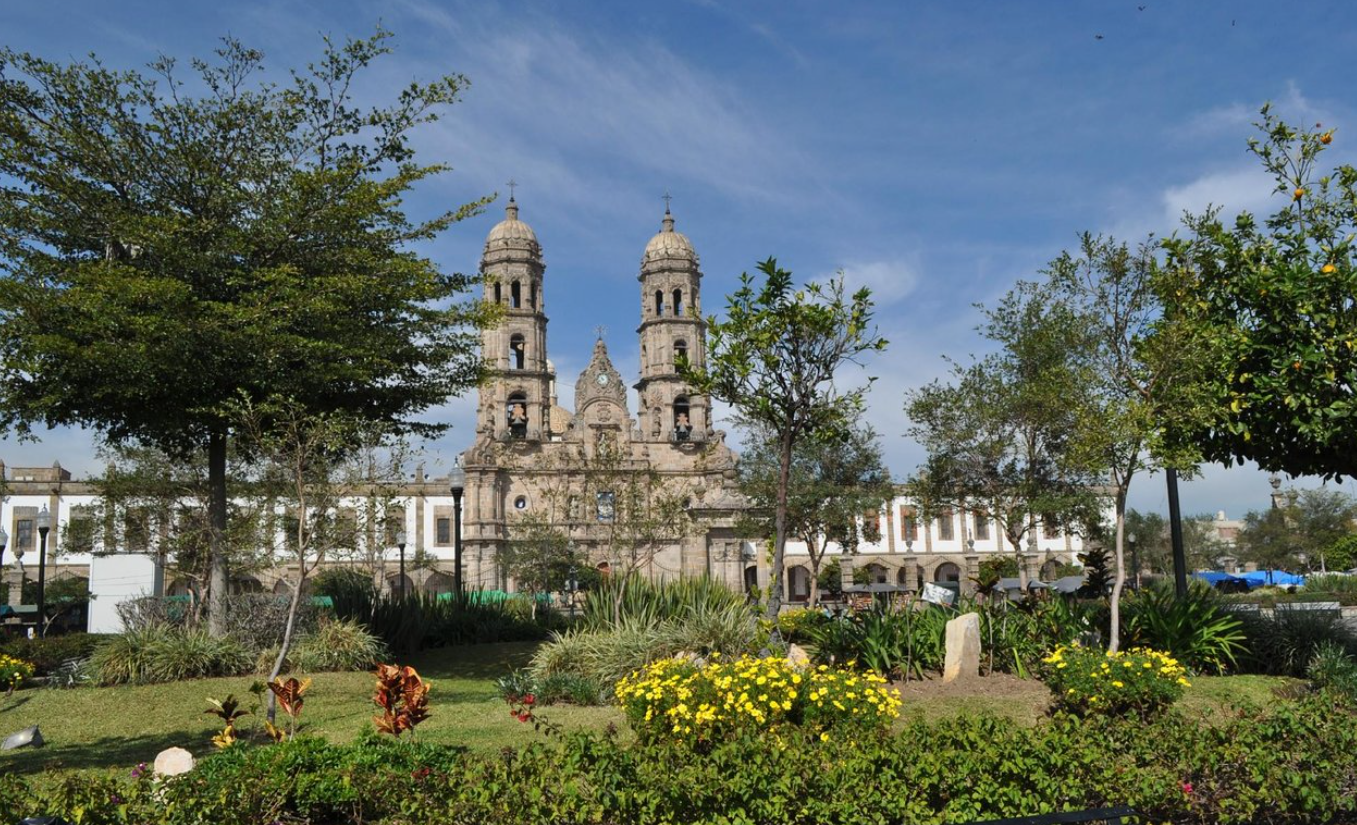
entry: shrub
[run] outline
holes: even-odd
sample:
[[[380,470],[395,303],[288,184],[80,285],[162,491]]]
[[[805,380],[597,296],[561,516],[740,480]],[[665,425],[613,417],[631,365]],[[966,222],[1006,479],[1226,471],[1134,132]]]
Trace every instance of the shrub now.
[[[530,666],[533,676],[541,682],[552,676],[565,674],[583,678],[603,687],[604,698],[619,679],[653,661],[683,653],[705,655],[715,652],[735,657],[756,650],[764,643],[754,617],[743,603],[697,610],[652,624],[637,618],[630,618],[608,629],[594,632],[581,628],[553,635],[552,640],[537,651]]]
[[[315,631],[301,638],[289,655],[289,664],[296,669],[309,672],[370,670],[380,661],[388,657],[388,652],[384,643],[355,621],[329,620],[321,622]]]
[[[816,630],[831,620],[822,610],[807,608],[795,608],[783,612],[777,617],[776,626],[779,633],[785,641],[801,644],[813,641]]]
[[[871,609],[835,619],[819,626],[814,632],[813,638],[816,645],[816,661],[826,664],[840,664],[854,660],[869,670],[886,677],[921,676],[927,671],[941,669],[945,652],[945,624],[953,615],[942,609],[929,606],[919,610],[909,607],[899,610],[875,604]]]
[[[1311,659],[1307,668],[1307,676],[1317,689],[1332,691],[1344,697],[1349,701],[1357,702],[1357,660],[1340,646],[1330,642],[1322,644]]]
[[[225,598],[227,633],[256,651],[282,643],[289,607],[289,597],[266,593],[233,594]],[[198,628],[205,622],[205,616],[188,602],[170,598],[147,596],[121,603],[116,609],[125,629],[129,631],[142,631],[154,626],[169,626],[183,628]],[[295,630],[305,633],[315,626],[319,610],[305,599],[298,609]]]
[[[6,654],[0,654],[0,687],[6,691],[12,691],[16,689],[26,680],[33,677],[36,670],[32,663]]]
[[[833,735],[855,736],[883,730],[899,715],[900,699],[884,686],[884,678],[823,665],[804,671],[793,666],[784,658],[755,658],[747,656],[728,662],[716,656],[704,664],[683,657],[658,661],[618,681],[613,692],[640,740],[704,748],[742,734],[777,734],[787,727],[800,727],[827,740]]]
[[[94,679],[102,685],[154,683],[219,676],[240,675],[251,671],[255,658],[246,647],[232,637],[214,638],[204,629],[185,629],[154,625],[114,636],[96,649],[90,661],[90,669]]]
[[[1289,610],[1277,612],[1270,618],[1259,615],[1239,615],[1247,642],[1248,656],[1242,666],[1251,672],[1303,678],[1308,664],[1323,645],[1331,644],[1357,655],[1357,636],[1338,616],[1326,611]]]
[[[1166,651],[1198,672],[1221,673],[1236,666],[1238,657],[1245,653],[1243,623],[1238,616],[1229,612],[1217,592],[1204,582],[1193,582],[1185,597],[1178,598],[1172,586],[1165,581],[1146,588],[1125,601],[1124,641],[1129,645]]]
[[[540,704],[559,704],[564,703],[585,706],[599,705],[604,702],[605,692],[602,685],[590,678],[573,674],[554,674],[543,679],[536,687],[535,696]]]
[[[358,621],[396,653],[412,653],[426,648],[483,643],[541,640],[547,637],[553,624],[560,621],[551,611],[539,611],[537,620],[515,617],[507,604],[480,599],[473,592],[442,599],[432,594],[416,593],[405,597],[381,596],[369,600],[356,591],[335,602],[336,618]]]
[[[380,736],[370,730],[344,745],[304,736],[275,747],[231,747],[203,758],[192,773],[169,781],[69,772],[42,775],[29,782],[16,770],[0,775],[0,809],[14,822],[25,816],[53,815],[73,822],[244,825],[281,821],[342,824],[423,822],[534,825],[565,822],[656,823],[758,823],[762,825],[966,822],[1130,805],[1147,821],[1197,825],[1307,825],[1354,822],[1357,780],[1357,717],[1322,696],[1207,720],[1170,711],[1151,719],[1059,716],[1030,727],[988,715],[960,715],[937,721],[911,720],[897,735],[860,737],[851,748],[838,738],[745,736],[716,744],[700,758],[666,744],[623,743],[610,737],[583,734],[486,753]]]
[[[654,582],[637,576],[605,578],[589,593],[582,612],[581,625],[590,630],[606,630],[619,623],[614,617],[614,609],[620,596],[620,621],[654,625],[667,620],[681,618],[693,612],[704,613],[745,606],[745,597],[719,581],[708,577],[683,578],[673,581]]]
[[[38,676],[50,675],[60,670],[68,661],[87,659],[98,645],[110,637],[106,635],[79,633],[72,633],[56,636],[27,638],[23,636],[17,636],[0,643],[0,654],[6,654],[32,663]]]
[[[1095,714],[1118,715],[1131,714],[1143,717],[1154,715],[1178,700],[1189,685],[1184,667],[1167,653],[1144,648],[1114,653],[1076,646],[1058,648],[1045,660],[1044,680],[1052,693],[1055,708],[1079,715]]]

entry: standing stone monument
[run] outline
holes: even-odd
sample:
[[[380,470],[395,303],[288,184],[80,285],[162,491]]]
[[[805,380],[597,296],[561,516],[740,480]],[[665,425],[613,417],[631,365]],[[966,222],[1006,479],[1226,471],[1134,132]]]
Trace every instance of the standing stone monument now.
[[[980,616],[974,612],[964,614],[948,622],[946,626],[945,646],[945,664],[943,674],[943,682],[952,682],[959,678],[978,678],[981,651],[980,632]]]

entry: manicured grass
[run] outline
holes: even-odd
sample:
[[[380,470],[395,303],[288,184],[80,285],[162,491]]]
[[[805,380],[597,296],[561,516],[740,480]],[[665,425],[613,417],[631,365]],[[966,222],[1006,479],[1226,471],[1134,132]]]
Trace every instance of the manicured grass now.
[[[48,744],[43,748],[0,753],[0,772],[31,773],[47,769],[129,768],[171,746],[181,746],[200,756],[213,750],[209,739],[221,727],[218,718],[204,714],[207,697],[222,698],[233,692],[248,708],[254,697],[248,691],[256,677],[195,680],[188,683],[61,690],[25,689],[0,704],[0,737],[38,723]],[[512,718],[494,690],[493,679],[527,663],[535,643],[510,643],[430,650],[408,662],[433,684],[431,718],[417,728],[421,740],[488,750],[524,743],[538,737],[531,727]],[[374,680],[370,673],[315,673],[302,713],[303,730],[340,742],[351,739],[372,722]],[[615,708],[553,707],[544,715],[569,729],[584,727],[602,728],[611,722],[625,728],[621,714]],[[254,716],[243,718],[238,728],[249,732],[258,724]]]
[[[220,729],[219,719],[205,714],[207,697],[223,698],[232,692],[250,706],[252,677],[199,680],[176,684],[63,690],[26,688],[0,704],[0,737],[37,723],[49,745],[43,748],[0,753],[0,773],[15,771],[28,774],[45,770],[128,769],[170,746],[181,746],[200,756],[213,750],[209,738]],[[431,650],[409,661],[433,685],[431,718],[417,728],[420,740],[491,751],[540,739],[532,727],[513,718],[495,692],[494,679],[526,664],[536,643],[511,643]],[[1034,725],[1045,713],[1049,695],[1041,682],[1007,678],[979,681],[974,690],[906,689],[904,713],[934,720],[964,714],[991,712],[1023,725]],[[303,729],[337,742],[348,741],[372,723],[374,679],[369,673],[316,673],[302,713]],[[1185,710],[1208,718],[1235,704],[1267,705],[1277,700],[1275,690],[1294,684],[1294,680],[1258,676],[1196,677],[1181,704]],[[602,729],[612,722],[627,735],[623,715],[616,709],[557,706],[541,710],[541,715],[568,729]],[[239,729],[248,734],[259,721],[253,716],[243,719]]]

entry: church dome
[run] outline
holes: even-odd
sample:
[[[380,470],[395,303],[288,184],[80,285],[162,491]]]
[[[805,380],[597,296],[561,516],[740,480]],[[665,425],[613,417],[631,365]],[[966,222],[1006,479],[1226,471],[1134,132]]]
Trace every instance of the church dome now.
[[[674,230],[674,220],[671,214],[666,210],[661,231],[650,240],[645,249],[643,256],[643,264],[649,262],[667,258],[678,258],[695,261],[697,257],[693,246],[687,236]]]
[[[506,215],[505,219],[492,228],[486,239],[487,249],[496,246],[530,244],[535,246],[538,242],[536,236],[532,228],[518,218],[518,206],[512,197],[506,207]]]

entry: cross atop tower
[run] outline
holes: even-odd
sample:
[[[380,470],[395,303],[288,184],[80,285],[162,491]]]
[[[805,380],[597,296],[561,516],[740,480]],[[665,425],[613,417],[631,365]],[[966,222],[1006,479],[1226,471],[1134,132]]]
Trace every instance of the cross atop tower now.
[[[606,334],[606,326],[602,325],[597,325],[594,330],[596,334],[598,340],[603,340]]]
[[[666,210],[665,214],[670,214],[670,201],[673,199],[667,189],[665,193],[662,197],[666,204]]]
[[[516,181],[511,178],[506,184],[510,190],[510,200],[512,203],[515,199],[514,192],[517,185]]]

